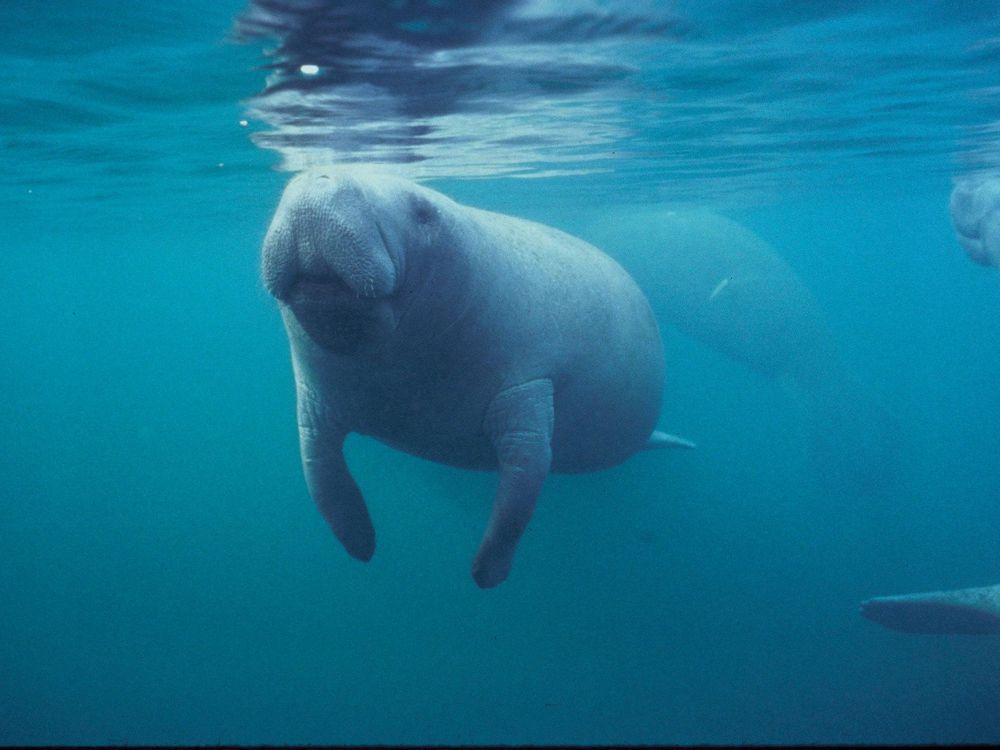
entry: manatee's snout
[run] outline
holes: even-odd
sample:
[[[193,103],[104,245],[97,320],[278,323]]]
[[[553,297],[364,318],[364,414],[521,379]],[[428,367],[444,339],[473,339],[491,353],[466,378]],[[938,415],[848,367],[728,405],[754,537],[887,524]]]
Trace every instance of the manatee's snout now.
[[[297,175],[286,187],[264,241],[262,256],[262,280],[268,291],[280,301],[290,305],[300,301],[315,303],[325,298],[343,301],[381,298],[390,295],[396,289],[402,257],[394,237],[384,226],[389,217],[380,216],[379,206],[372,201],[358,181],[345,174],[313,170]]]
[[[388,298],[396,291],[402,274],[403,242],[393,230],[393,217],[359,180],[343,173],[313,170],[294,177],[287,185],[264,241],[262,255],[262,281],[269,292],[284,305],[289,315],[314,342],[329,351],[344,355],[355,353],[394,328],[394,312]]]

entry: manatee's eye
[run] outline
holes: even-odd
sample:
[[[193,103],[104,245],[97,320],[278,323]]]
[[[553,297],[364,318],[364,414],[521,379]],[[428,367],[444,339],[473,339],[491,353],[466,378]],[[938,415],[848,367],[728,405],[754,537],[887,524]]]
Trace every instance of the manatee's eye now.
[[[429,201],[419,196],[412,196],[410,206],[412,215],[416,222],[423,224],[428,224],[436,217],[436,211]]]

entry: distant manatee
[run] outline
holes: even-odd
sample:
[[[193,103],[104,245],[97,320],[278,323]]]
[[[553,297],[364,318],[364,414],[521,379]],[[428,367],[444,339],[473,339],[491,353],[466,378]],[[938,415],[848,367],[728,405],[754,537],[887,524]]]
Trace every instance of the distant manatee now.
[[[861,613],[868,619],[890,629],[917,634],[965,634],[969,635],[1000,634],[1000,585],[896,596],[873,598],[862,603]]]
[[[978,264],[1000,268],[1000,175],[958,178],[951,194],[950,203],[950,213],[958,240],[970,258]]]
[[[890,473],[896,441],[891,419],[845,366],[818,302],[794,271],[766,241],[736,222],[704,209],[649,206],[608,209],[583,224],[580,235],[604,248],[623,264],[645,291],[662,323],[671,325],[755,371],[795,382],[806,399],[812,446],[822,468],[849,484],[851,489],[868,490],[884,482]]]

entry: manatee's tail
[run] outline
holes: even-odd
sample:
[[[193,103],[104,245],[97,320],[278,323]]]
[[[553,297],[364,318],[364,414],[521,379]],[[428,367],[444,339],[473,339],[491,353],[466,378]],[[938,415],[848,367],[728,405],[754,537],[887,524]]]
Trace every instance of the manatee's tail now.
[[[651,449],[668,448],[679,448],[692,449],[696,448],[696,444],[690,440],[674,435],[660,431],[654,431],[648,439],[643,449],[647,450]]]
[[[910,633],[929,634],[1000,634],[1000,585],[993,586],[874,598],[861,603],[861,614],[866,618],[887,628]]]

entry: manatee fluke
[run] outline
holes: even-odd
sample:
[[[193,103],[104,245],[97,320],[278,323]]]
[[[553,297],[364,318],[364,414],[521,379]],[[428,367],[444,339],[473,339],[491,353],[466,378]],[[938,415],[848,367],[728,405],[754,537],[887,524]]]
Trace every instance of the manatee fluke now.
[[[654,431],[662,397],[664,358],[658,327],[644,295],[620,265],[593,246],[557,230],[533,222],[462,206],[436,192],[404,180],[352,170],[312,169],[293,178],[285,189],[262,246],[262,279],[278,302],[289,339],[296,385],[302,463],[309,491],[334,533],[352,557],[367,561],[375,551],[375,532],[363,498],[345,462],[341,447],[348,432],[365,434],[413,455],[457,467],[499,471],[493,510],[473,564],[473,577],[480,587],[493,587],[507,578],[517,544],[527,526],[547,474],[586,472],[612,467],[651,444],[691,447],[690,441]]]
[[[904,632],[922,634],[966,634],[971,635],[1000,634],[1000,585],[873,598],[861,603],[861,614],[868,619],[887,628]]]

